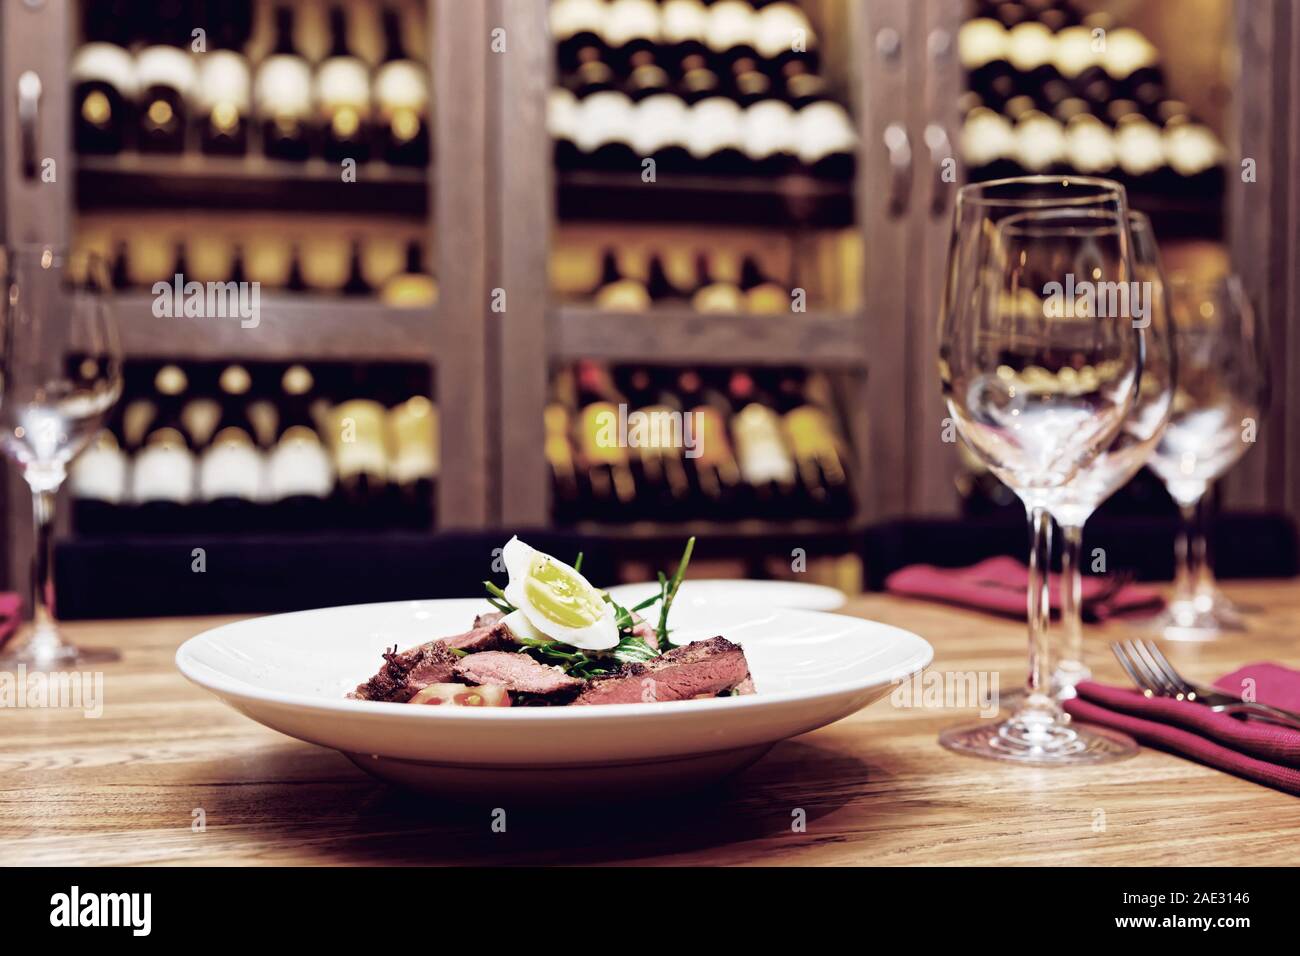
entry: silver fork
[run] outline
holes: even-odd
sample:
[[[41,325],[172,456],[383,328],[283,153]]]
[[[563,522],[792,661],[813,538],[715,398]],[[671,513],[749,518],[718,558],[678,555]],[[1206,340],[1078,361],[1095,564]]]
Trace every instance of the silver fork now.
[[[1300,715],[1256,701],[1245,701],[1235,695],[1191,683],[1182,677],[1152,641],[1138,639],[1110,644],[1111,648],[1120,664],[1147,697],[1165,696],[1207,705],[1213,712],[1252,717],[1300,730]]]

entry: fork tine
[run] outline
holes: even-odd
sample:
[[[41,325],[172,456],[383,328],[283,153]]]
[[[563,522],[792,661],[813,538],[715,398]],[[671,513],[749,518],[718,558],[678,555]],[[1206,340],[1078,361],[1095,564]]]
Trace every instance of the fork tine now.
[[[1135,668],[1129,657],[1127,649],[1120,643],[1114,642],[1109,645],[1115,657],[1137,687],[1149,695],[1153,692],[1144,678]]]
[[[1131,652],[1144,672],[1148,673],[1159,689],[1159,693],[1171,696],[1181,696],[1182,692],[1178,685],[1168,679],[1148,653],[1143,641],[1137,640],[1128,641]]]
[[[1156,669],[1141,652],[1133,640],[1124,641],[1125,648],[1131,662],[1143,679],[1144,685],[1155,694],[1162,695],[1168,695],[1173,692]]]
[[[1185,696],[1194,693],[1194,688],[1180,675],[1153,641],[1141,639],[1140,644],[1155,665],[1176,688]]]

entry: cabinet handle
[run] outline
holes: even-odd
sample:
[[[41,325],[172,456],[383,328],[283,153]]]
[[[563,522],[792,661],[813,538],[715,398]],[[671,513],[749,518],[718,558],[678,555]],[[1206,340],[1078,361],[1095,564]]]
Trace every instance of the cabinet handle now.
[[[933,173],[931,200],[931,212],[934,217],[939,217],[947,210],[953,182],[945,177],[945,163],[953,160],[950,140],[944,127],[936,123],[927,124],[925,132],[925,140],[929,149]]]
[[[895,122],[886,127],[883,137],[891,169],[891,179],[888,210],[891,218],[899,218],[906,212],[910,202],[913,174],[913,156],[910,137],[906,129],[902,124]]]
[[[17,81],[18,113],[20,127],[21,159],[23,176],[29,180],[37,179],[39,162],[38,153],[39,105],[42,90],[41,78],[34,72],[29,70],[22,73]]]

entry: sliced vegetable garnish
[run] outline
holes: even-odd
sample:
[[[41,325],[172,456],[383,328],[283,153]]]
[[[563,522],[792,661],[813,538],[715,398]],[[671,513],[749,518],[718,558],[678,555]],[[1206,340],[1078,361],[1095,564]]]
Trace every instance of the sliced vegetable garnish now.
[[[416,693],[407,703],[438,706],[508,707],[512,704],[506,687],[496,685],[467,686],[457,683],[435,683],[427,686]]]

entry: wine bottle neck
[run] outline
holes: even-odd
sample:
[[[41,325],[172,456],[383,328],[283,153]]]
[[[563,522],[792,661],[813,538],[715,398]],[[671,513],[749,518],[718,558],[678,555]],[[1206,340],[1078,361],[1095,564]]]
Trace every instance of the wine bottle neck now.
[[[350,50],[348,46],[346,17],[344,11],[341,7],[333,7],[330,12],[329,16],[331,39],[330,57],[344,57],[351,56]]]
[[[276,9],[276,19],[275,42],[273,50],[273,54],[293,55],[297,53],[293,38],[294,26],[293,11],[291,7],[283,6]]]
[[[389,8],[384,11],[383,20],[385,39],[385,47],[384,62],[394,62],[408,59],[403,46],[400,21],[396,10]]]

